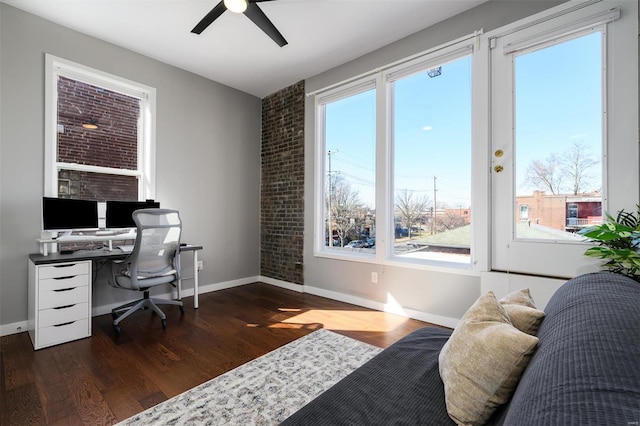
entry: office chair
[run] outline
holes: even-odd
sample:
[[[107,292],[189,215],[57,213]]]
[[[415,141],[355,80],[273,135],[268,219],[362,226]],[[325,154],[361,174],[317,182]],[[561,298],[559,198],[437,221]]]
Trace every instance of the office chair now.
[[[124,259],[110,261],[111,273],[109,283],[116,288],[143,292],[143,298],[112,309],[113,324],[116,334],[120,333],[120,322],[138,310],[150,308],[160,316],[163,329],[167,327],[166,316],[156,304],[167,304],[179,306],[181,313],[184,313],[183,303],[177,300],[150,298],[148,293],[152,287],[169,284],[175,287],[180,277],[179,250],[182,225],[178,211],[166,209],[153,208],[133,211],[133,217],[137,230],[136,239],[132,252]]]

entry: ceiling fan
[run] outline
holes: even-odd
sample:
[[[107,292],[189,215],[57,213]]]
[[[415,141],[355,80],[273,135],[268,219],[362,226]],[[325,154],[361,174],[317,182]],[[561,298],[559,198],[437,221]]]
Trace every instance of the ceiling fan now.
[[[256,3],[267,1],[275,1],[273,0],[221,0],[191,31],[192,33],[199,34],[204,30],[227,10],[237,13],[243,13],[266,34],[281,47],[287,45],[288,43],[279,31],[259,7]]]

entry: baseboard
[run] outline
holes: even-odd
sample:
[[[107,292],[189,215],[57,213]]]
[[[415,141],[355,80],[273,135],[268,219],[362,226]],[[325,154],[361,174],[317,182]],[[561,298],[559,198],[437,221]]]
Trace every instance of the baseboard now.
[[[249,284],[260,281],[260,277],[255,276],[241,279],[235,280],[212,284],[199,285],[199,295],[206,293]],[[97,316],[111,313],[112,309],[117,307],[127,302],[119,302],[113,304],[97,306],[92,308],[92,316]],[[153,296],[172,298],[177,298],[177,292],[175,289],[170,292],[155,295]],[[182,297],[192,297],[194,294],[194,290],[192,286],[191,288],[184,288],[182,291]]]
[[[261,282],[282,288],[298,292],[304,292],[304,285],[296,284],[280,280],[262,276],[260,276],[258,280]]]
[[[303,290],[307,293],[364,307],[401,316],[451,328],[455,328],[459,321],[459,319],[437,315],[384,303],[378,302],[355,296],[305,285]]]
[[[19,333],[28,331],[28,321],[18,321],[20,322],[11,323],[3,325],[0,325],[0,337]]]
[[[452,328],[457,325],[459,319],[436,315],[383,303],[355,296],[307,285],[302,285],[262,276],[253,276],[219,283],[202,285],[199,286],[199,294],[207,293],[259,282],[298,292],[311,294],[351,304],[398,315]],[[27,321],[22,321],[0,326],[0,337],[27,331]],[[109,314],[111,310],[125,302],[121,302],[92,308],[92,316]],[[183,289],[182,297],[190,297],[194,295],[193,287]],[[166,297],[177,297],[175,291],[159,295]]]

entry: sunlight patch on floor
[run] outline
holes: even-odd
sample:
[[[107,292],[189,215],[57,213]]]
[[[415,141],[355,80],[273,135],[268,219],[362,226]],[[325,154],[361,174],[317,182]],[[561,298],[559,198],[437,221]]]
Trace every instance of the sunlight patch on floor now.
[[[377,311],[335,310],[312,309],[289,318],[282,321],[280,325],[276,324],[269,326],[275,328],[281,328],[282,324],[295,325],[322,324],[323,328],[347,331],[359,331],[388,332],[393,330],[405,322],[408,318]]]

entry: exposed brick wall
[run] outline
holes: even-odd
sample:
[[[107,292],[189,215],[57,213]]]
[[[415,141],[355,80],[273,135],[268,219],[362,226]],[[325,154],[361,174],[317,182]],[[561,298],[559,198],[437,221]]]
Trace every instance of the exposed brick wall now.
[[[303,284],[304,200],[304,80],[262,99],[261,195],[261,275],[293,283]]]
[[[63,77],[58,78],[58,124],[63,126],[64,131],[58,134],[58,161],[73,162],[80,164],[128,169],[134,171],[137,167],[137,125],[139,113],[139,99]],[[59,172],[61,197],[69,197],[102,200],[138,200],[137,178],[69,171]],[[90,121],[96,122],[98,128],[92,130],[83,128],[82,124]]]

